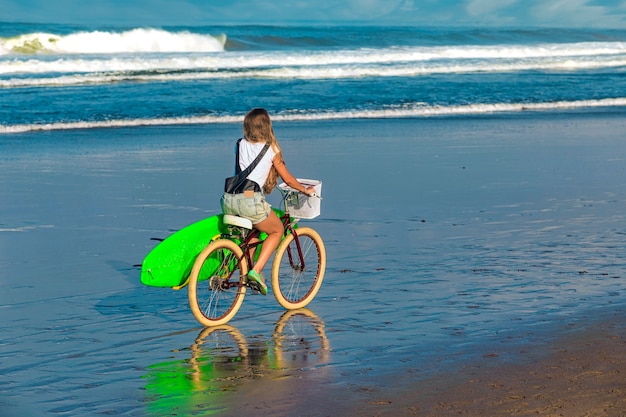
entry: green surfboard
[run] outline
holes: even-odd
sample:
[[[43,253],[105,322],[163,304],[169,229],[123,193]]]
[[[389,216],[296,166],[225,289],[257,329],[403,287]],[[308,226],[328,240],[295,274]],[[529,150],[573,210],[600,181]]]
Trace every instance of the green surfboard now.
[[[192,224],[174,233],[165,239],[149,252],[142,263],[141,282],[147,286],[164,287],[178,287],[185,283],[197,256],[211,241],[216,236],[223,232],[225,228],[222,221],[223,215],[219,214],[207,218]]]
[[[188,278],[196,258],[200,253],[214,238],[227,231],[223,221],[223,215],[219,214],[207,218],[185,227],[166,238],[150,251],[142,262],[141,281],[144,285],[158,287],[168,287],[179,289],[186,284]],[[273,209],[279,217],[284,213],[279,210]],[[261,240],[265,239],[265,234],[261,234]]]

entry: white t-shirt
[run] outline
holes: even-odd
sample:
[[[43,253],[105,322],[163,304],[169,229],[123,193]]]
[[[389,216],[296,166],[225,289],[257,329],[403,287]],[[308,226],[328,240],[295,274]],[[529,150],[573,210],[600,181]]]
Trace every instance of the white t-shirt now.
[[[272,161],[277,152],[271,147],[270,147],[259,163],[249,175],[248,179],[256,182],[262,188],[266,181],[272,166]],[[239,145],[239,164],[241,169],[244,170],[254,161],[265,145],[265,143],[253,143],[243,139]]]

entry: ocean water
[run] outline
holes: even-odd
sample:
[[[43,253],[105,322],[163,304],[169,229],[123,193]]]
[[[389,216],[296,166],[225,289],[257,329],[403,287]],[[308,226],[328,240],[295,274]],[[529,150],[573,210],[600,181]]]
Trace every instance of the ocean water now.
[[[250,107],[266,107],[279,120],[420,117],[424,116],[600,107],[621,108],[626,106],[626,30],[409,28],[371,27],[272,27],[256,26],[133,28],[0,23],[0,133],[68,128],[205,123],[239,121]]]

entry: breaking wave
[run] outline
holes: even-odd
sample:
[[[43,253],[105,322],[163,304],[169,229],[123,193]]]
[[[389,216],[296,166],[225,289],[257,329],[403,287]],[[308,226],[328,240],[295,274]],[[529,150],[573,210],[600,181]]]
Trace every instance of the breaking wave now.
[[[0,59],[0,88],[102,84],[125,82],[157,82],[237,78],[300,79],[321,79],[411,76],[438,74],[507,72],[516,71],[561,71],[598,70],[626,67],[626,42],[590,42],[567,44],[467,46],[397,47],[378,49],[364,48],[336,51],[263,51],[229,52],[223,50],[223,40],[210,36],[158,31],[161,35],[148,36],[145,29],[122,33],[124,42],[105,42],[106,47],[99,47],[102,53],[107,49],[140,50],[146,53],[85,56],[32,56]],[[84,49],[94,51],[97,47],[69,47],[67,42],[56,41],[45,47],[63,48],[76,52]],[[162,39],[150,45],[145,38]],[[180,52],[182,47],[197,53]],[[143,41],[130,42],[135,36]],[[189,38],[188,42],[179,42],[184,38]],[[164,52],[177,48],[178,52]]]
[[[187,31],[171,32],[159,29],[138,29],[120,32],[93,31],[89,32],[80,32],[64,35],[59,35],[47,33],[30,33],[8,38],[0,38],[0,55],[64,54],[107,54],[157,52],[214,52],[223,50],[226,39],[225,35],[215,36],[191,33]]]

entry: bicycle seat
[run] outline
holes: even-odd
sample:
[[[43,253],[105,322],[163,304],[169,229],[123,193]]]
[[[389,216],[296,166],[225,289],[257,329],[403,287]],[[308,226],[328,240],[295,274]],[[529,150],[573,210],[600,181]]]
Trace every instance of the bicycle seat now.
[[[241,217],[233,215],[225,214],[223,216],[223,223],[227,225],[231,225],[244,228],[247,229],[252,229],[253,227],[251,220]]]

